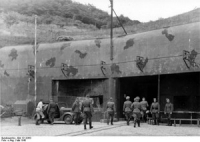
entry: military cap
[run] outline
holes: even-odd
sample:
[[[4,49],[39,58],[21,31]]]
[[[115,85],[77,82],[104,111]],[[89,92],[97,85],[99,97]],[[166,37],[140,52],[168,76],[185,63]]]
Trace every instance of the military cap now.
[[[135,100],[139,100],[141,99],[137,96],[137,97],[133,99]]]
[[[126,98],[127,100],[131,98],[129,97],[128,95]]]

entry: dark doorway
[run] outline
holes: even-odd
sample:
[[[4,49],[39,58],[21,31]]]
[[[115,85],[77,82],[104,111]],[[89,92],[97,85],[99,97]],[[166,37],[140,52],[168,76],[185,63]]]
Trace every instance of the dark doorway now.
[[[84,99],[87,93],[88,94],[91,96],[89,97],[93,99],[93,107],[95,108],[99,108],[99,109],[103,107],[103,103],[106,93],[107,95],[107,89],[106,91],[107,85],[107,83],[105,79],[75,79],[73,80],[53,80],[52,85],[52,95],[55,101],[62,105],[63,103],[65,106],[66,107],[71,107],[73,103],[77,97],[80,99]]]
[[[128,96],[130,96],[132,102],[133,102],[135,97],[138,96],[140,97],[140,102],[143,96],[144,97],[145,97],[149,104],[149,106],[150,106],[152,102],[154,97],[158,98],[157,97],[158,93],[158,76],[136,76],[138,77],[133,77],[121,78],[119,79],[120,83],[120,90],[118,94],[119,95],[119,99],[117,103],[119,105],[118,108],[119,117],[122,118],[124,117],[123,112],[123,104],[126,99],[125,100],[125,95]]]
[[[166,102],[165,98],[169,98],[174,105],[174,110],[177,111],[200,111],[200,87],[200,73],[196,72],[192,72],[190,73],[183,73],[175,74],[161,75],[161,84],[160,89],[161,87],[160,94],[161,98],[160,100],[161,106],[161,110],[163,110]]]

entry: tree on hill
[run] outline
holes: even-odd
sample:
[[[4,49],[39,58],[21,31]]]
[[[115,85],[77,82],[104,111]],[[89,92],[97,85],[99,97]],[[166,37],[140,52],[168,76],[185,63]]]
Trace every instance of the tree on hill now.
[[[57,19],[59,24],[62,23],[61,25],[65,24],[63,18],[69,18],[74,20],[74,21],[78,20],[85,24],[91,25],[95,25],[98,28],[109,25],[110,21],[110,17],[108,13],[96,8],[96,7],[90,4],[86,5],[75,2],[71,0],[1,0],[1,3],[0,8],[1,8],[6,12],[14,11],[24,15],[30,16],[35,15],[41,16],[44,18],[43,23],[48,24],[53,23],[57,23],[53,20]],[[139,21],[135,22],[131,20],[127,17],[122,16],[121,14],[120,18],[123,24],[128,25],[132,25],[140,23]],[[114,27],[119,27],[119,25],[116,19],[114,21]],[[56,16],[56,18],[52,17]]]

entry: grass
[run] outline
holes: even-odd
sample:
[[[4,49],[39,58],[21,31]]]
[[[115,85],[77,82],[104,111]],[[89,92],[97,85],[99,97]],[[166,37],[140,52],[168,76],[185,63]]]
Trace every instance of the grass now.
[[[53,24],[47,25],[43,24],[39,24],[37,29],[38,41],[40,43],[49,43],[56,42],[56,38],[60,36],[68,36],[72,37],[76,40],[90,39],[99,38],[106,38],[110,36],[110,29],[102,29],[98,30],[93,28],[87,28],[89,27],[84,28],[84,26],[72,26],[74,25],[61,27]],[[15,45],[28,44],[32,44],[34,41],[34,24],[30,23],[20,22],[11,26],[12,27],[7,27],[7,26],[2,19],[2,14],[4,13],[1,13],[0,20],[0,48],[6,46]],[[133,34],[148,31],[159,29],[164,27],[171,26],[180,25],[195,22],[199,22],[200,20],[200,8],[175,16],[164,19],[160,19],[155,21],[151,21],[146,23],[142,23],[137,25],[131,26],[125,26],[125,28],[128,34]],[[114,28],[113,31],[113,35],[116,36],[123,35],[124,31],[120,28]]]

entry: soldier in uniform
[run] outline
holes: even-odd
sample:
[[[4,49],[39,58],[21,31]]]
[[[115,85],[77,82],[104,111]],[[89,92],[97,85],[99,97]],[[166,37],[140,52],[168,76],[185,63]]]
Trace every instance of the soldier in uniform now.
[[[47,111],[48,116],[52,126],[54,122],[54,117],[56,113],[58,108],[55,102],[52,101],[54,100],[50,99],[50,102],[48,106]]]
[[[75,120],[75,124],[78,125],[78,121],[80,116],[80,105],[79,100],[77,97],[76,99],[72,106],[72,111],[74,112]]]
[[[128,95],[126,98],[126,101],[125,101],[123,106],[123,110],[125,114],[127,122],[127,125],[129,125],[129,123],[132,113],[131,104],[133,103],[130,101],[130,97]]]
[[[82,102],[81,111],[83,112],[84,116],[84,128],[86,131],[86,127],[87,119],[89,119],[89,128],[92,129],[93,128],[92,124],[92,120],[90,119],[92,119],[92,115],[93,109],[91,101],[88,94],[87,96],[86,94],[86,99]]]
[[[166,98],[166,103],[164,111],[164,114],[168,115],[167,116],[168,123],[167,126],[172,126],[171,121],[171,117],[173,110],[173,104],[171,103],[169,98]]]
[[[160,106],[159,104],[156,100],[156,98],[153,99],[154,101],[151,105],[150,111],[154,120],[154,125],[159,125],[158,118],[159,120]]]
[[[140,127],[140,123],[141,111],[140,113],[141,109],[141,105],[139,101],[140,98],[138,97],[137,96],[134,100],[134,101],[131,106],[131,107],[133,111],[134,123],[134,127],[136,127],[136,122],[138,125],[138,127]]]
[[[142,120],[145,122],[147,121],[147,117],[146,113],[148,105],[148,103],[145,99],[145,97],[143,97],[141,103],[140,101],[141,107]]]
[[[112,97],[111,97],[107,104],[107,123],[109,126],[109,122],[111,118],[111,125],[113,125],[113,121],[115,110],[115,104],[112,99]]]

